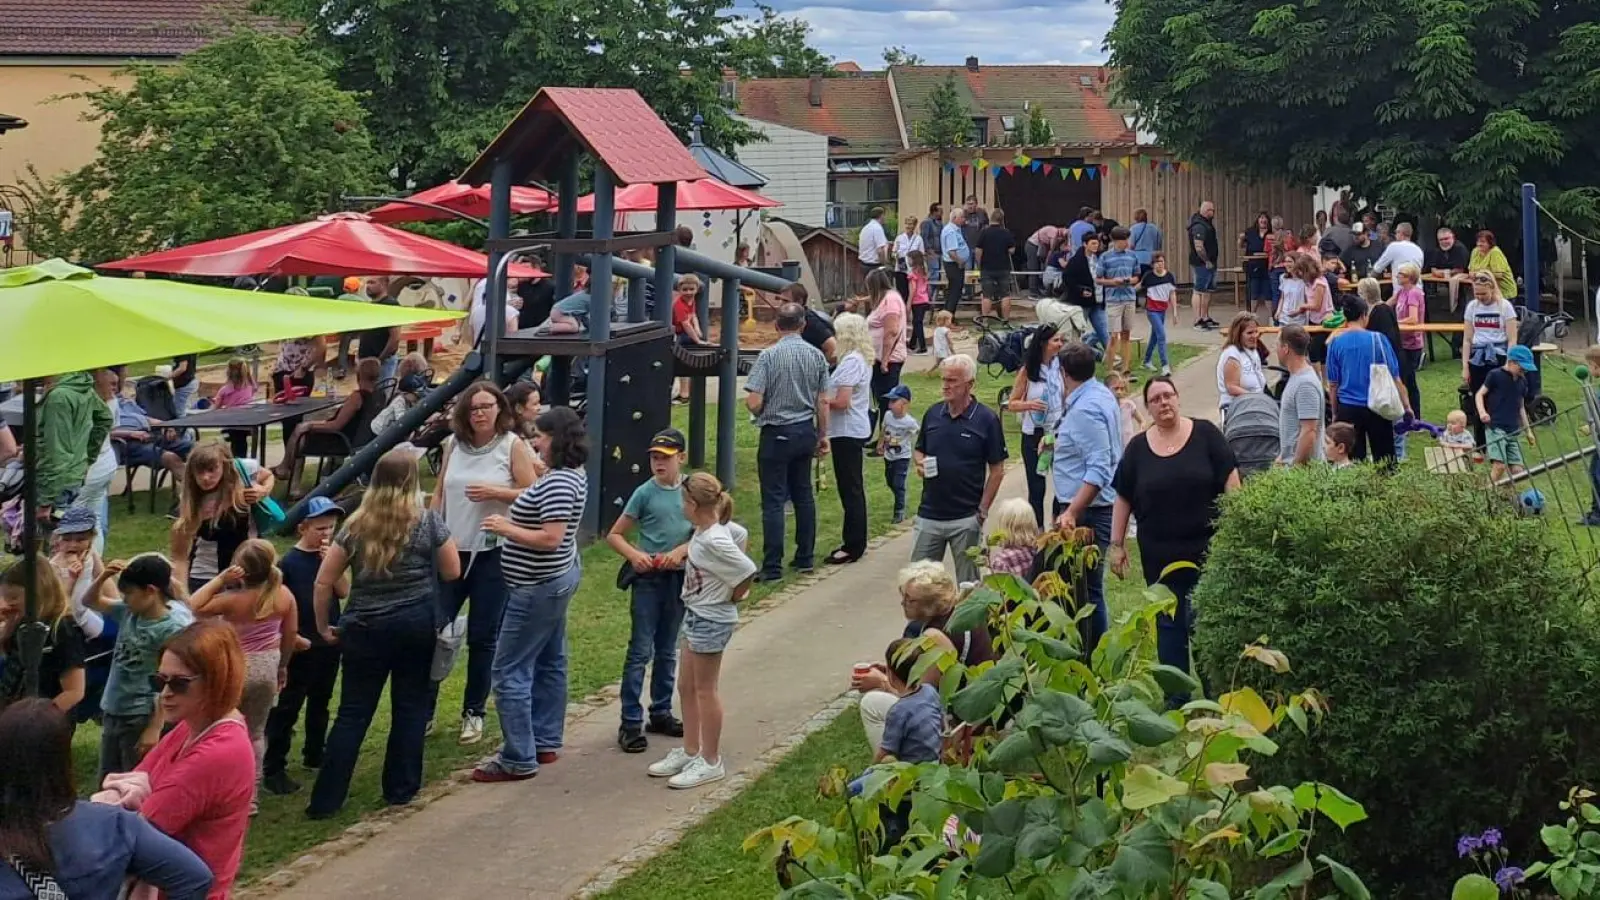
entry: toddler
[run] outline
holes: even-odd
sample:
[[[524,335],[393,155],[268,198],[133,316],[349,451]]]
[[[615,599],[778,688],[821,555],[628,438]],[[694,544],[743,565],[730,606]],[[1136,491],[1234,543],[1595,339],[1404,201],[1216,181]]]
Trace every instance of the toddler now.
[[[1015,497],[1002,501],[996,505],[988,519],[989,538],[988,568],[995,573],[1009,573],[1027,581],[1034,566],[1040,530],[1030,505],[1026,499]]]
[[[1139,409],[1137,402],[1129,394],[1129,387],[1127,379],[1123,373],[1111,372],[1106,378],[1106,384],[1117,397],[1121,414],[1121,424],[1122,438],[1125,448],[1136,434],[1140,433],[1150,425],[1143,411]]]
[[[951,326],[953,322],[953,314],[947,310],[939,310],[934,316],[933,350],[934,360],[934,369],[938,368],[944,359],[953,355]]]
[[[899,524],[904,520],[906,511],[906,486],[913,450],[920,425],[916,418],[907,413],[912,391],[905,385],[900,383],[883,396],[886,408],[878,449],[884,461],[886,482],[894,497],[893,524]]]
[[[1469,452],[1475,447],[1474,438],[1468,429],[1468,419],[1466,413],[1459,409],[1448,412],[1445,431],[1439,436],[1440,445],[1453,450],[1458,449],[1463,452]]]
[[[1335,469],[1347,468],[1353,465],[1351,458],[1356,444],[1355,428],[1347,422],[1335,422],[1326,427],[1324,439],[1324,451],[1327,462]]]

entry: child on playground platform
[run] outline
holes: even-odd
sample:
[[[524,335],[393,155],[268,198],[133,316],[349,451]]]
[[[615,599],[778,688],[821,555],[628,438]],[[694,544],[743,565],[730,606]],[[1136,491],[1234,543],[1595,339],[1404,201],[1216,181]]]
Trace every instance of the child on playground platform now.
[[[906,487],[913,450],[920,425],[917,419],[907,412],[912,393],[907,385],[899,384],[884,395],[886,411],[879,443],[879,452],[884,461],[886,482],[894,498],[893,524],[898,524],[904,520],[907,508]]]
[[[684,718],[684,743],[647,769],[650,776],[669,778],[668,787],[688,790],[726,777],[720,746],[723,711],[717,687],[723,653],[739,620],[735,604],[746,596],[758,568],[743,551],[749,535],[743,527],[731,522],[734,501],[714,476],[696,472],[682,483],[683,511],[695,530],[687,551],[683,593],[684,607],[683,644],[687,650],[679,674],[679,692]]]
[[[621,685],[622,719],[618,734],[618,745],[626,753],[640,753],[649,748],[645,732],[683,738],[685,724],[671,714],[678,661],[678,637],[684,617],[684,569],[695,527],[686,516],[682,472],[687,439],[676,429],[668,428],[654,435],[649,448],[651,477],[634,491],[606,540],[625,560],[618,584],[631,583],[631,635],[624,662]],[[646,664],[651,668],[649,717],[647,722],[642,702]],[[637,544],[630,543],[629,534],[637,529]]]
[[[1040,530],[1028,500],[1020,497],[1013,497],[1000,502],[994,508],[987,521],[991,548],[988,555],[988,568],[995,573],[1009,573],[1027,581],[1035,563]]]

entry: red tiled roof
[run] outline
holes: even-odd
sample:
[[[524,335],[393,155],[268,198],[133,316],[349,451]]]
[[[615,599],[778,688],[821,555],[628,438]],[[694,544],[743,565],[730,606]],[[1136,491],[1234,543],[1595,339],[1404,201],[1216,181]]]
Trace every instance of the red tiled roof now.
[[[0,56],[65,56],[174,57],[199,49],[232,20],[256,26],[281,28],[282,24],[266,17],[249,15],[252,0],[5,0],[0,5]]]
[[[458,179],[473,186],[488,182],[496,158],[505,157],[514,161],[514,184],[533,178],[555,178],[557,162],[579,147],[606,165],[622,185],[655,184],[704,178],[708,175],[673,132],[635,90],[617,88],[542,88]]]
[[[843,141],[844,146],[830,146],[830,154],[839,157],[885,156],[903,149],[886,73],[878,72],[820,78],[821,106],[810,104],[811,80],[806,78],[751,79],[739,83],[736,94],[740,113],[750,118],[823,135]]]
[[[842,73],[860,73],[864,71],[862,67],[857,62],[848,60],[835,63],[832,67],[834,71]]]
[[[982,65],[975,72],[963,66],[896,66],[891,72],[908,130],[922,117],[927,96],[945,80],[947,74],[953,75],[958,90],[976,115],[988,115],[991,143],[1000,143],[1005,133],[1001,116],[1014,116],[1018,129],[1024,127],[1028,113],[1025,104],[1041,106],[1053,128],[1053,142],[1067,144],[1106,143],[1110,144],[1131,143],[1135,137],[1122,118],[1132,108],[1113,105],[1107,81],[1110,70],[1096,66],[1039,65]]]

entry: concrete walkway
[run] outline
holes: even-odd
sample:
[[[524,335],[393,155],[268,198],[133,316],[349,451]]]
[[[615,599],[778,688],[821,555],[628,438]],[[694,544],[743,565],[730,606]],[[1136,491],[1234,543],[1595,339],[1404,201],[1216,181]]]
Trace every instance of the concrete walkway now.
[[[310,871],[275,897],[311,900],[341,896],[481,900],[506,897],[569,898],[617,860],[722,799],[711,791],[675,792],[645,774],[646,766],[672,745],[670,741],[653,739],[650,753],[625,756],[614,745],[619,709],[615,701],[569,719],[565,755],[530,782],[501,785],[464,785],[405,818],[390,822],[369,842]],[[723,744],[730,782],[775,748],[792,741],[794,732],[847,689],[849,667],[860,659],[877,659],[904,623],[893,588],[896,571],[910,558],[911,538],[908,528],[878,541],[860,563],[821,573],[787,593],[779,604],[750,620],[736,634],[726,654],[722,674],[726,720]],[[1176,375],[1187,409],[1198,415],[1214,414],[1214,351],[1182,367]],[[1025,489],[1021,470],[1011,469],[1001,495],[1021,496]],[[272,894],[266,887],[251,894]]]

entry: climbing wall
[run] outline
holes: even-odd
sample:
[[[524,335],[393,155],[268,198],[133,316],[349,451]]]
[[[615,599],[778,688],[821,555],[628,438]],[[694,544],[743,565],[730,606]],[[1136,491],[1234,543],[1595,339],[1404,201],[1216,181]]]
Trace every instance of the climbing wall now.
[[[608,353],[606,359],[607,381],[601,431],[605,444],[600,476],[598,533],[604,535],[620,515],[628,499],[636,488],[651,476],[647,449],[651,438],[659,431],[671,425],[671,388],[674,371],[671,332],[663,330],[663,336],[658,340],[627,346]]]

